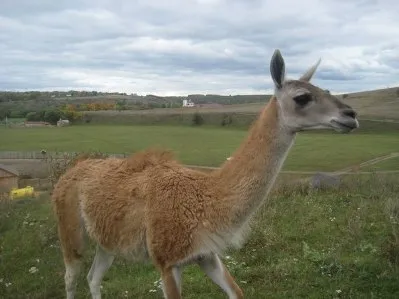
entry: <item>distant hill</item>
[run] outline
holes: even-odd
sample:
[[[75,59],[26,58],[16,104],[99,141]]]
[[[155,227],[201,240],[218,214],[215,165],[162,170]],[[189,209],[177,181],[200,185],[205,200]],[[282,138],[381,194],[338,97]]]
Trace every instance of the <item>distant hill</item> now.
[[[124,115],[137,114],[157,113],[167,114],[200,112],[237,113],[246,113],[253,114],[258,113],[268,99],[270,99],[270,95],[236,95],[226,96],[211,94],[193,94],[186,97],[180,96],[171,96],[165,97],[153,95],[140,96],[135,94],[112,93],[82,92],[71,91],[67,93],[55,92],[0,92],[0,111],[11,111],[14,117],[24,117],[27,112],[58,108],[70,104],[82,107],[86,107],[89,103],[114,103],[117,110],[127,110],[121,111]],[[345,94],[337,95],[357,110],[360,118],[367,119],[390,120],[399,120],[399,87],[391,88]],[[216,103],[222,105],[204,105],[204,107],[188,108],[181,108],[182,100],[188,97],[196,104],[205,104]],[[90,111],[89,114],[99,114],[106,115],[114,111]]]
[[[358,111],[359,117],[365,119],[369,118],[372,119],[395,120],[399,120],[399,87],[390,88],[368,91],[346,94],[348,95],[342,95],[339,97],[345,97],[344,100],[346,102]]]

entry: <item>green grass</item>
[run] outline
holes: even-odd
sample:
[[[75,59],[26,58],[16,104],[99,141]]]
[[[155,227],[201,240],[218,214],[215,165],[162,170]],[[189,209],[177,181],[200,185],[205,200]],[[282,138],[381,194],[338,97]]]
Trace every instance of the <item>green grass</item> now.
[[[399,292],[399,217],[398,181],[372,178],[362,181],[349,182],[337,190],[314,191],[303,189],[274,191],[269,202],[257,214],[249,240],[241,250],[228,252],[223,258],[226,264],[248,298],[399,298]],[[44,196],[38,199],[21,201],[0,205],[0,298],[10,299],[27,298],[64,298],[63,266],[54,219],[48,197]],[[154,285],[160,276],[150,264],[145,265],[135,264],[117,258],[102,282],[104,298],[161,298],[161,290]],[[183,296],[188,299],[227,298],[196,266],[190,266],[183,274]],[[84,269],[79,281],[77,298],[89,298],[89,292],[85,277],[89,269],[93,256],[93,245],[91,245],[85,260]],[[36,267],[38,272],[30,273],[30,267]]]
[[[8,141],[0,143],[0,151],[39,151],[43,149],[50,151],[98,151],[112,153],[131,153],[148,147],[155,146],[171,149],[183,163],[200,165],[217,166],[224,162],[226,158],[232,154],[247,134],[247,130],[243,130],[214,127],[154,126],[89,125],[60,128],[32,128],[26,129],[20,128],[8,129],[0,128],[1,139]],[[283,169],[290,170],[302,170],[306,171],[319,170],[327,171],[340,169],[348,166],[355,165],[367,160],[396,151],[399,147],[399,139],[395,132],[385,133],[377,132],[365,134],[358,133],[342,134],[327,132],[299,134],[299,135]]]

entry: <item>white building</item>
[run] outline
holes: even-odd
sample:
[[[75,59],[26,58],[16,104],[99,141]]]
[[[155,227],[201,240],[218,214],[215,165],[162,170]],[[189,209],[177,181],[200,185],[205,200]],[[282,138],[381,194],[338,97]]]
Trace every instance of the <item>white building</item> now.
[[[195,106],[194,101],[193,103],[190,99],[187,99],[183,100],[183,107],[193,107]]]
[[[62,120],[61,117],[59,121],[57,121],[57,126],[60,127],[65,126],[69,126],[70,124],[69,120]]]

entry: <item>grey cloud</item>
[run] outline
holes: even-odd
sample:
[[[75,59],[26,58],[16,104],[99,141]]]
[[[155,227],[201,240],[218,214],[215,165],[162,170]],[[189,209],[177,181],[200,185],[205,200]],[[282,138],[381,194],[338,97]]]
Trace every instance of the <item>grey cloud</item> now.
[[[361,79],[361,76],[354,74],[345,74],[342,72],[334,70],[321,70],[323,71],[319,71],[316,75],[317,78],[321,80],[324,80],[329,81],[327,80],[334,81],[346,81],[357,80]]]
[[[141,1],[54,1],[46,0],[34,5],[28,0],[3,0],[0,4],[0,27],[5,29],[0,30],[0,55],[5,58],[0,76],[0,89],[46,89],[54,87],[77,88],[121,88],[135,92],[151,91],[151,85],[158,93],[168,93],[174,90],[187,93],[208,88],[205,82],[217,82],[212,88],[235,93],[251,90],[262,92],[272,87],[268,70],[268,65],[271,53],[277,47],[281,49],[286,60],[288,73],[292,77],[298,76],[321,56],[322,63],[315,79],[331,90],[343,91],[369,89],[383,81],[387,82],[399,82],[398,61],[395,55],[396,43],[392,42],[393,36],[399,29],[398,13],[393,1],[326,1],[304,0],[300,2],[285,0],[279,2],[255,0],[248,1],[206,0],[189,1],[173,0],[163,2],[153,0]],[[195,82],[190,82],[189,72]]]

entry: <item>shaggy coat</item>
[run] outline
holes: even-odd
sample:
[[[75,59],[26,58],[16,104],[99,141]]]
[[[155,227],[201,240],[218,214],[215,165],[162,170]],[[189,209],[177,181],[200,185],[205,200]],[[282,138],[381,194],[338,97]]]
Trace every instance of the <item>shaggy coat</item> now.
[[[220,169],[206,173],[187,168],[178,163],[169,152],[158,150],[147,150],[137,153],[126,159],[81,159],[62,176],[56,185],[52,196],[66,269],[65,278],[67,298],[73,298],[87,236],[98,244],[96,255],[87,278],[93,298],[100,298],[100,283],[107,269],[111,266],[114,256],[119,255],[137,261],[151,260],[161,273],[165,298],[181,298],[181,268],[188,263],[197,263],[206,274],[228,294],[229,298],[242,298],[243,294],[218,256],[230,246],[240,247],[243,243],[251,218],[266,198],[279,172],[298,131],[313,128],[332,128],[346,133],[358,126],[355,112],[348,106],[329,94],[309,83],[317,65],[304,74],[300,81],[284,81],[284,61],[277,50],[271,61],[271,72],[276,88],[276,94],[268,103],[252,126],[247,137],[229,160],[224,163]]]

